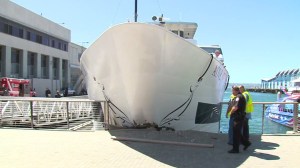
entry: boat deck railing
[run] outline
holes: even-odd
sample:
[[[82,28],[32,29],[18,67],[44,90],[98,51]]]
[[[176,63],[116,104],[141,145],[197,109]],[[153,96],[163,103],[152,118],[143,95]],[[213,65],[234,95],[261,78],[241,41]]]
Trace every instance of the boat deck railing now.
[[[0,102],[0,127],[17,127],[37,129],[59,129],[76,131],[77,130],[96,130],[103,129],[108,130],[111,123],[109,106],[107,101],[95,101],[87,99],[65,98],[19,98],[1,97]],[[267,105],[276,104],[293,104],[293,121],[298,121],[298,102],[253,102],[254,106],[262,105],[262,132],[263,134],[264,126],[265,110]],[[299,122],[293,122],[293,133],[299,133]],[[228,102],[221,102],[223,111]]]

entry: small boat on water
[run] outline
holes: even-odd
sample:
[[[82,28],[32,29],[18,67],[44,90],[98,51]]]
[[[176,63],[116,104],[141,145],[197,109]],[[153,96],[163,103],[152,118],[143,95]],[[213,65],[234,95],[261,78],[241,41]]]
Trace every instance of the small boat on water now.
[[[189,22],[165,22],[162,17],[152,23],[125,23],[114,26],[110,28],[99,37],[83,54],[80,61],[81,67],[86,83],[89,98],[95,100],[106,100],[109,104],[109,113],[111,124],[117,126],[132,128],[150,126],[158,128],[168,128],[174,130],[193,130],[211,132],[217,132],[219,129],[219,125],[223,96],[229,81],[229,76],[222,60],[218,60],[213,54],[216,49],[222,53],[220,46],[207,46],[199,47],[193,38],[197,29],[197,24]]]
[[[266,118],[270,119],[270,120],[280,124],[288,127],[293,128],[294,121],[293,117],[294,115],[293,110],[294,112],[294,104],[273,104],[267,107],[265,114]],[[278,102],[299,102],[300,98],[300,94],[293,94],[279,99]],[[300,114],[298,114],[298,121],[296,122],[300,123]],[[298,113],[300,110],[300,106],[298,103]]]

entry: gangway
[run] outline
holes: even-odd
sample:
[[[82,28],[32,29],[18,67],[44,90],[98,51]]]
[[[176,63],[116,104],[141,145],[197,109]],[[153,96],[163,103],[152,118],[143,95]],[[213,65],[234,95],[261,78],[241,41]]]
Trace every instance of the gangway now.
[[[74,99],[70,98],[44,98],[34,97],[36,98],[28,97],[24,98],[6,97],[1,97],[0,106],[0,122],[1,126],[17,126],[37,128],[68,128],[73,127],[78,128],[74,130],[84,127],[80,124],[88,122],[85,126],[98,122],[104,122],[100,120],[103,116],[101,107],[100,102],[95,101],[87,99],[79,98]],[[92,126],[93,130],[96,128]]]

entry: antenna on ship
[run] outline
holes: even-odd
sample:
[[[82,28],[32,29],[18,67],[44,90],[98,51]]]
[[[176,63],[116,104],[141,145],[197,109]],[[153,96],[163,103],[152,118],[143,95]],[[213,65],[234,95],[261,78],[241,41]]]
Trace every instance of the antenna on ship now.
[[[135,22],[137,22],[137,15],[138,17],[137,10],[137,0],[135,0]]]

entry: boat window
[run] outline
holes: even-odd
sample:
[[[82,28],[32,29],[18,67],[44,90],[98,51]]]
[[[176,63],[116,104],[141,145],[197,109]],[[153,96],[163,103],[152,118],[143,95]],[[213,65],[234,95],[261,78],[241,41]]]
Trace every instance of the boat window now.
[[[284,111],[287,112],[292,112],[294,107],[294,104],[285,104],[285,106]],[[285,102],[294,102],[294,100],[287,99]]]
[[[178,31],[172,30],[173,33],[177,35],[178,35]]]
[[[209,47],[199,47],[201,48],[207,52],[210,53],[215,53],[216,50],[218,50],[222,53],[220,54],[223,54],[221,48]]]
[[[183,31],[179,31],[180,35],[180,37],[184,37],[184,32]]]

